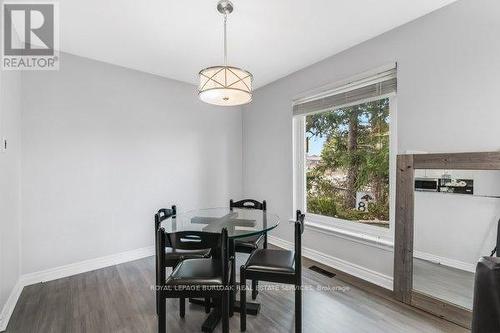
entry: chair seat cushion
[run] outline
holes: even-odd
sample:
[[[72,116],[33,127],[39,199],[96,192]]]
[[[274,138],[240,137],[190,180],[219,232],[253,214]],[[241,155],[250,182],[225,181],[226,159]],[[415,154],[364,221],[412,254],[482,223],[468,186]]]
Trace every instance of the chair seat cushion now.
[[[246,270],[249,271],[269,272],[284,273],[289,273],[293,274],[295,272],[294,263],[294,252],[285,250],[267,249],[260,249],[253,252],[246,264]]]
[[[258,235],[253,236],[237,239],[235,239],[235,251],[238,252],[250,253],[259,248],[259,245],[262,241],[264,237],[261,233]]]
[[[193,250],[187,250],[177,249],[169,247],[166,247],[165,250],[166,260],[179,260],[199,258],[208,258],[210,255],[210,249]]]
[[[221,261],[209,258],[202,259],[187,259],[179,263],[166,281],[166,285],[174,286],[187,285],[196,285],[200,286],[207,285],[223,285],[221,273]]]

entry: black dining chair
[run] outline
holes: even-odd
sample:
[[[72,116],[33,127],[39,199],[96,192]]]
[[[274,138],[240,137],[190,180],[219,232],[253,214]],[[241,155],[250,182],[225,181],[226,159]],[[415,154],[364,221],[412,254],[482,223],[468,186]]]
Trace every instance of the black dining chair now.
[[[156,233],[156,257],[157,275],[157,283],[156,294],[159,301],[158,322],[158,333],[166,333],[166,298],[198,298],[213,299],[222,318],[222,333],[229,333],[229,274],[232,269],[229,254],[227,229],[223,229],[221,233],[212,233],[197,231],[185,231],[170,233],[166,233],[164,227],[159,227]],[[165,266],[166,260],[166,254],[164,250],[167,244],[171,244],[177,249],[196,251],[211,248],[212,257],[208,258],[185,259],[178,264],[168,278],[161,268]]]
[[[171,243],[167,241],[165,245],[165,255],[164,266],[156,266],[156,276],[158,276],[158,270],[161,269],[164,275],[167,267],[175,268],[181,261],[185,259],[206,258],[210,257],[210,248],[202,249],[183,249],[177,248]],[[155,241],[156,239],[156,232],[163,221],[176,215],[177,212],[175,204],[170,209],[166,208],[159,209],[154,217],[155,225]],[[183,317],[185,312],[185,299],[180,297],[180,305],[181,317]],[[205,312],[210,312],[210,300],[205,300]],[[157,312],[158,310],[158,301],[157,299]],[[156,281],[157,285],[160,281]],[[155,249],[157,244],[155,242]]]
[[[252,253],[245,265],[241,266],[240,271],[240,325],[241,331],[246,331],[246,280],[248,279],[295,285],[295,332],[302,332],[302,293],[301,288],[302,284],[301,271],[301,240],[304,229],[304,221],[305,215],[298,210],[296,213],[295,232],[295,251],[291,251],[278,249],[258,249]]]
[[[235,252],[242,253],[251,254],[261,246],[266,250],[268,246],[267,237],[267,233],[257,235],[243,238],[235,239]],[[246,199],[234,202],[231,198],[230,203],[230,209],[236,208],[255,209],[265,211],[267,210],[267,204],[265,199],[261,202],[253,199]],[[258,282],[252,279],[252,299],[255,300],[258,294]],[[234,264],[235,268],[236,266],[235,262]]]

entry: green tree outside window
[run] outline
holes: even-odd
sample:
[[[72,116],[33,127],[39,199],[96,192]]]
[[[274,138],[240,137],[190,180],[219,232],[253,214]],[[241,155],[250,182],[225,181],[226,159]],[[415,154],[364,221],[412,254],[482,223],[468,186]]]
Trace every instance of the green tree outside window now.
[[[308,154],[308,164],[306,177],[307,193],[307,212],[386,227],[389,225],[389,98],[374,101],[306,116],[306,135],[307,139],[322,138],[324,142],[319,158],[313,163],[309,163],[312,157]],[[360,211],[356,205],[356,195],[359,192],[373,193],[373,200],[368,202],[367,211]]]

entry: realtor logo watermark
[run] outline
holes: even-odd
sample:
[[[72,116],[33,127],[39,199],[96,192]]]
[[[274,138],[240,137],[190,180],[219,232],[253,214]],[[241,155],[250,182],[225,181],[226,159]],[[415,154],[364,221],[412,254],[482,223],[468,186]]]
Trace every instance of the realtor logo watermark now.
[[[33,3],[11,2],[6,2],[2,4],[2,13],[3,23],[2,28],[3,40],[1,66],[3,70],[59,70],[59,12],[58,3],[52,2],[39,2]]]

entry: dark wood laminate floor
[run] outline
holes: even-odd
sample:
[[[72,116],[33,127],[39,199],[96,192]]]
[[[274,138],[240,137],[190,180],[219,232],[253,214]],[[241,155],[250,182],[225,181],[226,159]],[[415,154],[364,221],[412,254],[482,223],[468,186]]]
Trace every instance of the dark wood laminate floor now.
[[[139,260],[61,279],[29,286],[24,289],[10,321],[7,332],[37,333],[110,332],[156,332],[156,323],[154,293],[150,288],[154,283],[154,261],[152,257]],[[304,332],[364,332],[368,333],[411,332],[425,333],[440,332],[468,332],[462,328],[426,314],[418,312],[352,287],[334,278],[327,278],[315,272],[304,269],[304,285],[309,286],[312,290],[304,292]],[[293,291],[267,290],[260,293],[258,300],[263,304],[259,316],[248,316],[247,332],[293,332],[294,314]],[[200,332],[201,323],[207,317],[202,308],[191,304],[187,306],[185,320],[178,317],[178,300],[169,300],[167,305],[168,317],[168,332]],[[235,314],[230,323],[231,332],[239,332],[239,315]],[[336,286],[337,290],[318,290]],[[222,331],[219,324],[216,332]]]

